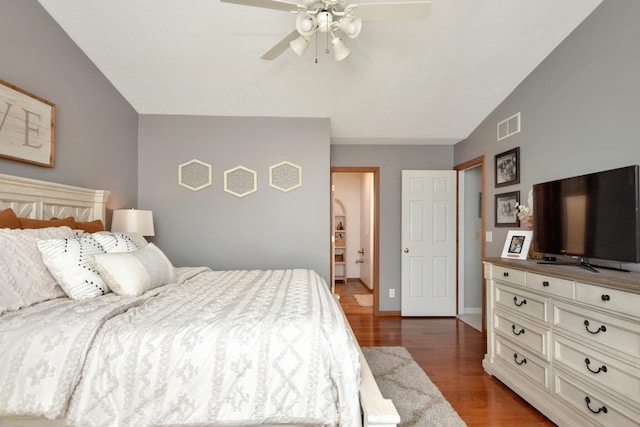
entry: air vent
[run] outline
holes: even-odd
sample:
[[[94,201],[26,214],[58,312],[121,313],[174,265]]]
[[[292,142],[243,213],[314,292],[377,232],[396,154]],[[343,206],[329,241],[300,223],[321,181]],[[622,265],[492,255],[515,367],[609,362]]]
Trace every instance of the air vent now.
[[[499,141],[520,132],[520,111],[512,116],[498,123],[497,128],[497,140]]]

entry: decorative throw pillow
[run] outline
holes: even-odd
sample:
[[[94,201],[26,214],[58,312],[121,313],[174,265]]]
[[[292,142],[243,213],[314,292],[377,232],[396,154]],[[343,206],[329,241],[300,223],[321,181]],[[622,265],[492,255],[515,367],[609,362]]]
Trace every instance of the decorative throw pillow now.
[[[0,314],[5,311],[15,310],[48,300],[65,296],[65,294],[47,268],[42,259],[37,243],[38,239],[67,238],[75,237],[72,229],[68,227],[53,227],[55,228],[33,229],[26,230],[18,229],[0,229]]]
[[[0,228],[4,228],[15,229],[21,228],[20,226],[20,222],[13,209],[9,208],[0,211]]]
[[[19,217],[21,228],[26,229],[34,229],[65,226],[75,229],[76,225],[75,221],[73,217],[69,217],[62,219],[50,219],[46,220],[42,219],[37,219],[25,218]]]
[[[75,228],[83,231],[89,233],[93,233],[100,232],[105,230],[104,225],[102,221],[98,219],[93,221],[85,222],[75,221]]]
[[[44,263],[68,296],[76,300],[97,297],[105,294],[110,291],[107,285],[93,266],[91,256],[104,253],[102,246],[90,235],[85,235],[80,237],[61,239],[38,240],[37,244],[42,256]]]
[[[129,252],[134,251],[146,246],[147,242],[144,238],[136,233],[121,233],[103,232],[93,233],[94,239],[103,246],[106,253],[112,253]],[[144,244],[140,243],[144,242]]]
[[[99,254],[92,256],[94,265],[111,290],[120,296],[138,296],[149,290],[175,281],[175,268],[163,252],[153,243],[149,243],[146,247],[136,251],[130,252]]]

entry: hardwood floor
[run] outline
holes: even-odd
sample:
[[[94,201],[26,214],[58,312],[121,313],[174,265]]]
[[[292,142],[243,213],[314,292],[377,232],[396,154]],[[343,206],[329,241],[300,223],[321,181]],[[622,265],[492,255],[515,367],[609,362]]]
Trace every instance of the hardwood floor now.
[[[407,348],[417,362],[441,391],[468,426],[551,426],[555,425],[496,379],[486,374],[482,368],[481,362],[485,352],[485,346],[481,332],[454,318],[409,318],[376,316],[360,313],[357,304],[351,295],[358,292],[358,284],[336,285],[336,292],[341,294],[341,303],[358,341],[361,346],[402,346]],[[369,292],[363,285],[360,291],[364,293]]]

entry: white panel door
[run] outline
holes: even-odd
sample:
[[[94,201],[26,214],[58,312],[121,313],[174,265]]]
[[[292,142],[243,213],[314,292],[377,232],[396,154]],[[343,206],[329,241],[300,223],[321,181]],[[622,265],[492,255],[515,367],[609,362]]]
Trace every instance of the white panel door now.
[[[402,252],[401,315],[406,316],[456,316],[456,308],[456,171],[402,171]]]

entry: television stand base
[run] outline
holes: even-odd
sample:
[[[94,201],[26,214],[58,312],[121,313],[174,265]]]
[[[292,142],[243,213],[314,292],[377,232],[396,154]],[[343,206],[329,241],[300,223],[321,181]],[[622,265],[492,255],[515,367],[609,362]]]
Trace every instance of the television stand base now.
[[[558,265],[577,266],[586,269],[595,273],[599,273],[598,269],[605,269],[618,271],[623,272],[629,272],[629,270],[618,267],[614,267],[606,266],[591,264],[587,259],[581,259],[577,261],[538,261],[537,264]]]

